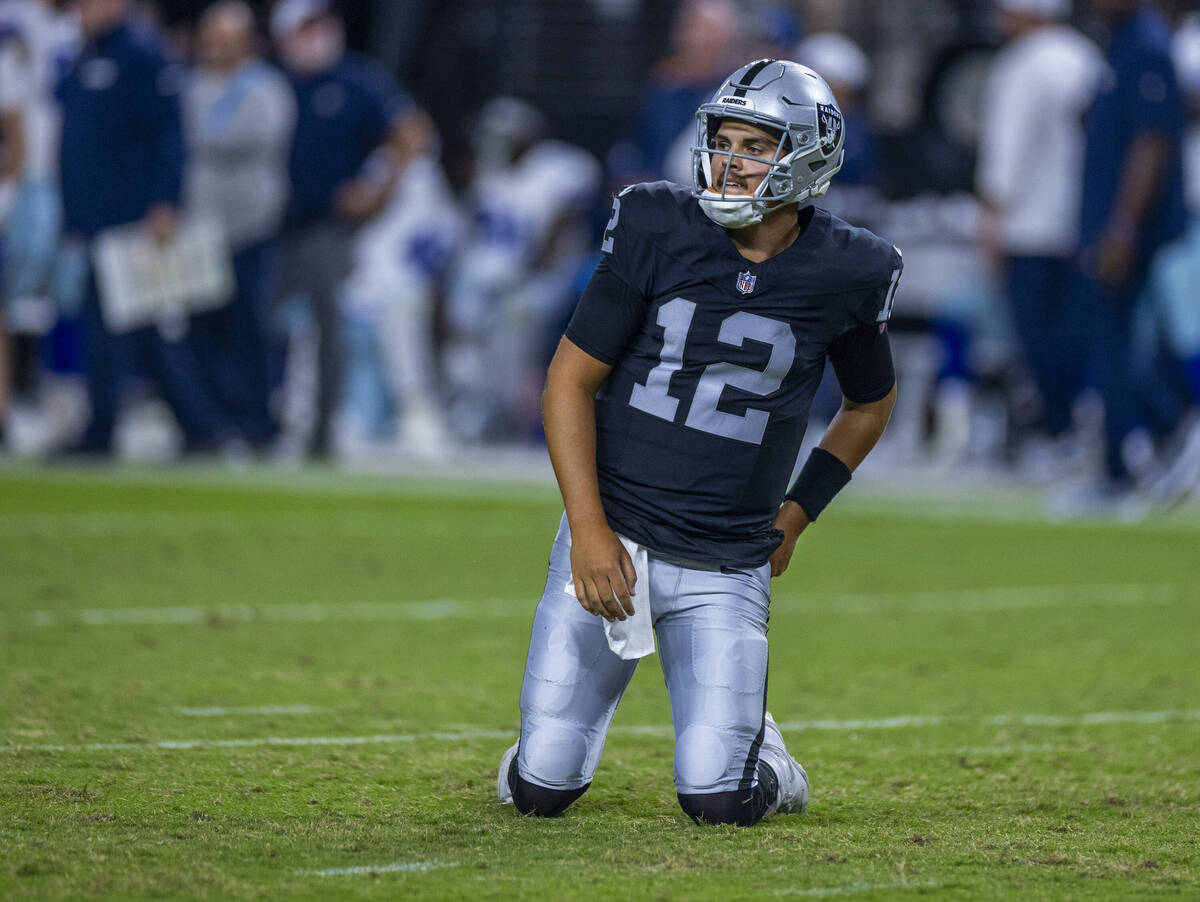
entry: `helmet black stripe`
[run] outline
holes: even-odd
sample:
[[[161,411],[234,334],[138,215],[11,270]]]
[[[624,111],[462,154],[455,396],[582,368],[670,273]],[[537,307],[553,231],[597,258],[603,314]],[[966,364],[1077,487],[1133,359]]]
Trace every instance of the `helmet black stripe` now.
[[[750,67],[743,77],[737,88],[734,92],[733,96],[738,97],[744,97],[748,88],[752,87],[755,77],[768,65],[775,60],[765,59],[757,62]]]

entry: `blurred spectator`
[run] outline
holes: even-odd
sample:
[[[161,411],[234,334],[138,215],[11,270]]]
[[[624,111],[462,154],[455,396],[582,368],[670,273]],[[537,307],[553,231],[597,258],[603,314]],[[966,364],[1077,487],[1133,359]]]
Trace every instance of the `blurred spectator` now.
[[[1148,311],[1153,327],[1150,331],[1152,351],[1162,348],[1170,360],[1175,378],[1181,381],[1190,405],[1178,443],[1177,455],[1150,490],[1150,501],[1165,506],[1178,502],[1200,487],[1200,14],[1192,13],[1183,17],[1172,40],[1172,55],[1186,107],[1188,121],[1184,147],[1183,169],[1189,225],[1182,238],[1163,247],[1151,265],[1147,294]]]
[[[74,51],[75,31],[66,16],[59,14],[50,0],[0,0],[0,143],[3,149],[0,159],[0,447],[4,444],[5,421],[10,399],[13,362],[9,353],[9,328],[35,333],[46,330],[52,318],[48,295],[60,227],[60,205],[56,175],[59,116],[53,86]]]
[[[690,124],[699,105],[708,99],[729,72],[744,63],[739,11],[733,0],[685,0],[677,14],[672,34],[672,52],[653,67],[634,122],[632,144],[622,144],[613,152],[611,167],[623,183],[656,179],[670,172],[677,179],[680,169],[690,174],[691,159],[690,150],[695,128]]]
[[[746,54],[748,58],[793,59],[792,53],[803,35],[803,23],[797,10],[792,4],[769,2],[752,10],[747,27],[748,50]]]
[[[1064,21],[1070,13],[1070,0],[997,0],[996,23],[1009,40],[994,59],[985,92],[976,184],[983,211],[979,228],[984,251],[996,267],[1010,307],[1016,331],[1042,400],[1045,430],[1052,444],[1030,448],[1029,462],[1036,478],[1050,478],[1062,463],[1073,463],[1072,404],[1083,383],[1084,348],[1069,300],[1071,281],[1069,262],[1077,248],[1083,154],[1082,114],[1091,102],[1103,63],[1098,47]]]
[[[423,114],[407,117],[404,127],[395,130],[392,140],[369,159],[365,172],[386,199],[382,212],[359,232],[354,241],[354,264],[341,298],[348,356],[346,377],[347,407],[360,438],[369,446],[389,438],[390,412],[397,411],[399,449],[426,457],[444,450],[447,435],[437,391],[435,357],[433,350],[435,300],[461,228],[453,194],[437,157],[439,146],[431,121]]]
[[[478,169],[469,191],[470,233],[454,264],[448,296],[449,339],[444,361],[452,394],[451,415],[454,428],[466,439],[531,437],[540,422],[538,403],[546,361],[540,357],[545,330],[558,323],[578,261],[587,254],[591,236],[586,217],[599,189],[601,171],[597,160],[580,148],[547,138],[547,124],[535,107],[514,98],[503,97],[490,101],[481,111],[473,139]]]
[[[1169,29],[1153,5],[1135,0],[1095,0],[1093,11],[1107,31],[1107,69],[1087,118],[1080,237],[1083,303],[1079,324],[1089,333],[1090,361],[1105,404],[1106,478],[1095,500],[1111,499],[1129,487],[1132,478],[1121,447],[1137,426],[1145,424],[1159,433],[1170,430],[1179,414],[1174,394],[1150,372],[1135,373],[1132,358],[1133,311],[1155,251],[1182,235],[1186,225],[1182,173],[1183,108],[1169,51]]]
[[[836,180],[821,205],[839,216],[860,225],[865,225],[875,204],[879,201],[876,136],[866,112],[865,99],[870,77],[870,64],[865,54],[857,44],[846,36],[832,32],[821,32],[808,37],[795,47],[793,59],[815,70],[825,79],[836,96],[844,118],[845,142],[845,158]]]
[[[77,7],[84,43],[81,54],[58,88],[63,114],[60,162],[65,232],[89,244],[105,228],[141,221],[157,242],[171,239],[177,226],[182,176],[183,150],[179,103],[180,71],[165,61],[153,33],[131,23],[130,0],[81,0]],[[233,438],[232,430],[198,379],[187,343],[178,335],[167,336],[154,326],[114,335],[105,324],[95,274],[89,274],[83,313],[86,372],[92,414],[82,437],[68,452],[109,453],[120,399],[122,378],[130,367],[138,363],[158,381],[183,430],[189,451],[220,447]]]
[[[264,446],[275,436],[269,405],[268,321],[276,271],[277,238],[288,199],[288,157],[295,120],[295,98],[285,77],[256,56],[254,14],[242,0],[223,0],[208,8],[200,21],[198,35],[199,63],[184,94],[185,129],[188,146],[186,197],[188,210],[213,216],[222,223],[233,252],[235,294],[228,306],[194,316],[192,335],[197,361],[209,388],[230,419],[253,445]]]
[[[11,35],[0,35],[0,284],[7,283],[10,266],[7,259],[9,238],[7,224],[24,168],[24,124],[22,106],[20,58],[21,50]],[[11,392],[12,364],[8,324],[7,291],[0,293],[0,452],[7,444],[6,430]]]
[[[351,228],[376,214],[384,201],[375,187],[358,179],[366,160],[388,137],[393,127],[413,110],[412,103],[382,68],[345,50],[344,25],[327,0],[282,0],[272,12],[271,31],[296,93],[298,114],[290,161],[292,193],[284,239],[282,296],[305,295],[317,333],[317,378],[314,425],[307,449],[316,456],[328,456],[332,450],[332,420],[340,395],[342,364],[338,323],[337,295],[350,266]]]

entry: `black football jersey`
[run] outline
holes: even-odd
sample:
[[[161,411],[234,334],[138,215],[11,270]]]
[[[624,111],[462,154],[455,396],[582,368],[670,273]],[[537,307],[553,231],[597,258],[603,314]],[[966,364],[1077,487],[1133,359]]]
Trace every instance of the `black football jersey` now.
[[[604,262],[642,303],[625,350],[607,360],[615,367],[597,395],[597,464],[602,502],[612,529],[659,553],[734,567],[758,566],[767,559],[783,538],[772,522],[785,493],[805,431],[810,405],[833,342],[856,328],[884,329],[902,266],[900,254],[891,244],[818,208],[792,246],[761,264],[742,258],[723,228],[706,217],[686,188],[666,182],[634,185],[617,196],[603,242]],[[578,312],[565,334],[582,349],[605,360],[603,330],[594,310],[589,318]]]

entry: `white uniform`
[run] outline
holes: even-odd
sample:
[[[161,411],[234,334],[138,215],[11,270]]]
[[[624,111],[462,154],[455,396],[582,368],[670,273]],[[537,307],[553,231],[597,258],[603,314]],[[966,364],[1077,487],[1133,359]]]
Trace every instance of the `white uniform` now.
[[[452,193],[439,163],[432,157],[418,157],[405,166],[386,208],[355,237],[352,270],[342,291],[342,311],[354,331],[374,337],[383,372],[370,375],[386,383],[388,392],[401,408],[401,436],[414,443],[436,443],[441,433],[431,350],[433,304],[438,279],[457,242],[461,228]]]
[[[35,0],[0,0],[0,108],[19,111],[23,125],[24,163],[19,179],[0,188],[0,193],[8,195],[7,210],[0,209],[0,229],[3,233],[6,261],[0,299],[23,301],[46,292],[61,226],[57,188],[58,148],[61,119],[54,92],[58,80],[70,64],[78,48],[78,35],[72,20]]]
[[[483,169],[473,184],[470,203],[471,235],[455,263],[448,299],[448,315],[452,336],[446,359],[447,375],[455,396],[453,413],[457,426],[468,438],[479,438],[492,429],[519,430],[531,411],[525,409],[545,368],[539,346],[550,323],[563,304],[576,266],[589,249],[591,235],[578,221],[563,232],[564,221],[586,210],[598,188],[602,169],[588,152],[558,141],[544,141],[534,146],[512,166]],[[544,253],[552,245],[555,251],[548,259]]]

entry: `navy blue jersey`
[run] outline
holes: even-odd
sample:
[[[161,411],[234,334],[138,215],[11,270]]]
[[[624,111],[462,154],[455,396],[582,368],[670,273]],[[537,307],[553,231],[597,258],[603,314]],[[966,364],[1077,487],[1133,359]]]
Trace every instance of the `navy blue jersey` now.
[[[627,188],[616,200],[602,247],[605,267],[628,288],[623,297],[611,292],[611,320],[631,323],[614,345],[613,331],[595,309],[581,304],[565,335],[580,348],[615,367],[597,395],[597,464],[603,508],[613,529],[660,553],[736,567],[756,566],[766,561],[783,536],[773,525],[805,431],[810,404],[830,353],[848,333],[879,334],[886,323],[902,263],[894,246],[819,209],[805,208],[800,216],[812,218],[791,247],[760,264],[743,259],[722,227],[708,219],[688,190],[664,181]],[[889,367],[888,383],[848,394],[861,402],[882,398],[893,385]]]
[[[357,175],[368,157],[386,138],[391,124],[411,108],[411,98],[397,87],[385,69],[366,59],[348,53],[329,70],[313,75],[291,75],[297,101],[297,118],[289,164],[292,187],[289,221],[296,226],[329,216],[337,186]]]
[[[1081,247],[1088,248],[1100,239],[1117,203],[1130,145],[1139,134],[1154,133],[1166,139],[1170,149],[1155,201],[1146,214],[1138,252],[1144,266],[1158,248],[1183,234],[1187,221],[1183,182],[1182,149],[1186,127],[1186,114],[1170,52],[1170,28],[1161,14],[1149,6],[1141,6],[1117,27],[1107,51],[1108,68],[1087,116],[1080,228]]]
[[[181,117],[179,106],[180,70],[166,61],[153,34],[124,24],[86,43],[77,61],[58,86],[57,94],[62,110],[60,169],[65,230],[89,237],[108,227],[140,220],[155,203],[179,204],[184,158]]]

